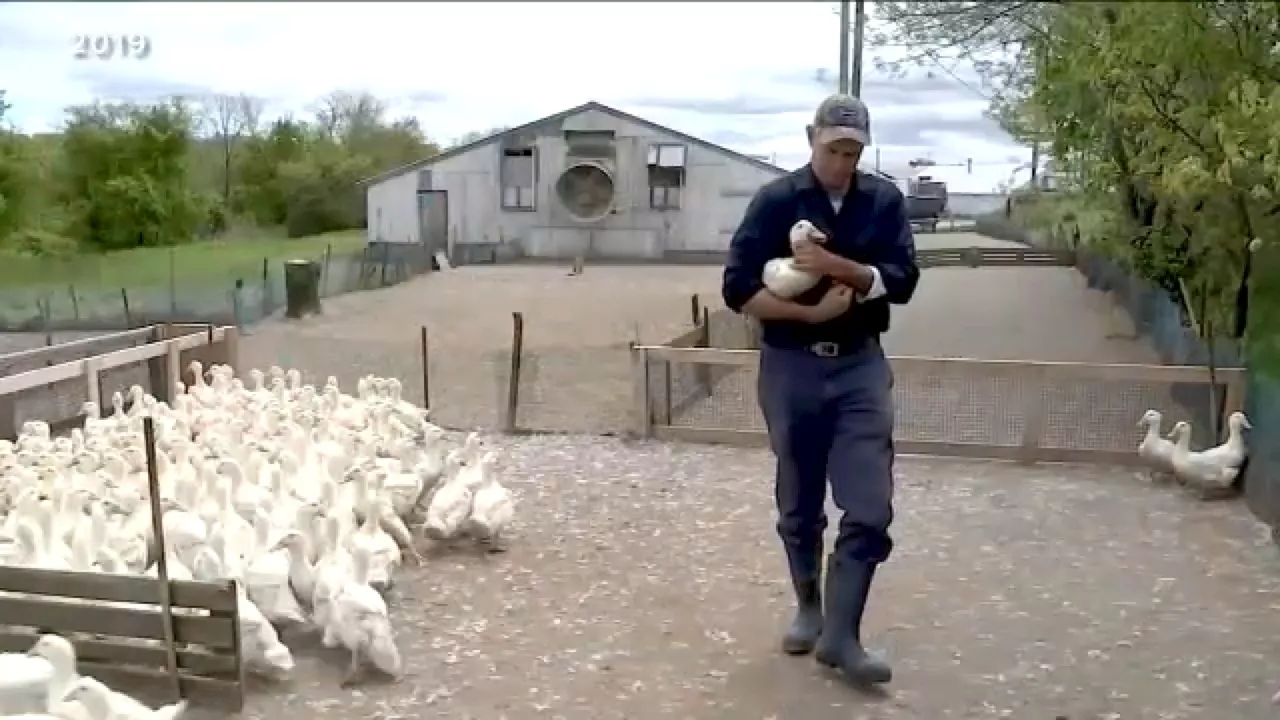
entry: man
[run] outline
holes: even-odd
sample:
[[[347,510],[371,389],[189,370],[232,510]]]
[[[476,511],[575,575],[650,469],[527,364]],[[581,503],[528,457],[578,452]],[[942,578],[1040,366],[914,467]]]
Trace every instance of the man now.
[[[859,686],[890,682],[891,667],[863,650],[860,627],[874,571],[889,555],[892,545],[887,531],[892,519],[892,375],[878,338],[889,328],[889,304],[906,304],[914,293],[919,275],[905,201],[897,187],[887,180],[857,171],[858,160],[870,140],[869,112],[859,98],[835,94],[821,104],[807,133],[812,150],[810,164],[763,187],[752,200],[732,241],[722,283],[726,306],[760,320],[761,342],[758,395],[777,462],[775,485],[779,534],[785,549],[799,610],[783,638],[783,651],[799,656],[813,651],[817,660]],[[791,302],[772,295],[762,284],[762,271],[768,260],[794,254],[797,267],[825,277],[817,287]],[[829,476],[834,503],[843,513],[824,584],[821,578],[826,487]],[[792,249],[788,238],[791,226],[804,218],[821,231]]]

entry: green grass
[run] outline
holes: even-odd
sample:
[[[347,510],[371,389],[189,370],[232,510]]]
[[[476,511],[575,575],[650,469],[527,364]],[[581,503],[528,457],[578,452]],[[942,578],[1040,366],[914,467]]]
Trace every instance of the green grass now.
[[[0,255],[0,291],[55,287],[65,288],[130,287],[168,287],[172,276],[177,285],[229,284],[239,277],[249,284],[261,277],[264,259],[275,273],[280,262],[291,259],[320,259],[329,247],[335,255],[344,255],[358,250],[366,244],[364,230],[351,230],[290,240],[270,231],[240,233],[220,239],[170,247],[143,248],[107,253],[60,258]]]

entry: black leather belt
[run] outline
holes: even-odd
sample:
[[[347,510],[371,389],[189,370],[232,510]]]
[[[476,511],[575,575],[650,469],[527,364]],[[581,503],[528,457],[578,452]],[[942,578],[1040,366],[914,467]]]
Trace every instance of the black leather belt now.
[[[772,348],[804,352],[819,357],[832,358],[852,355],[866,348],[868,344],[879,342],[877,337],[865,337],[841,342],[817,342],[804,345],[765,343]]]
[[[866,347],[868,340],[860,340],[841,342],[818,342],[796,348],[818,357],[831,358],[846,356],[854,354]]]
[[[804,347],[805,350],[818,357],[831,358],[838,357],[849,354],[857,347],[861,346],[862,343],[852,343],[818,342]]]

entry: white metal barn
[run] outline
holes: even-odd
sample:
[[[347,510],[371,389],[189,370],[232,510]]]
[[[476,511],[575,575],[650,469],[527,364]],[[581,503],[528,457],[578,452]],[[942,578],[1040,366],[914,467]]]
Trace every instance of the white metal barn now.
[[[787,172],[777,166],[591,101],[583,105],[480,140],[366,180],[369,242],[422,243],[433,251],[444,250],[456,264],[521,258],[570,258],[578,256],[640,260],[691,259],[724,253],[752,195],[765,183]]]

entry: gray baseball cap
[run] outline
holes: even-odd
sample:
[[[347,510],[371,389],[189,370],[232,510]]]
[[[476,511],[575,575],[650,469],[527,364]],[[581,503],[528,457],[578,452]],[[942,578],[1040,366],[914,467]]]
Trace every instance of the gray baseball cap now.
[[[858,98],[847,94],[833,94],[825,99],[817,109],[812,126],[814,143],[824,145],[840,140],[852,140],[864,146],[871,145],[870,120],[866,104]]]

